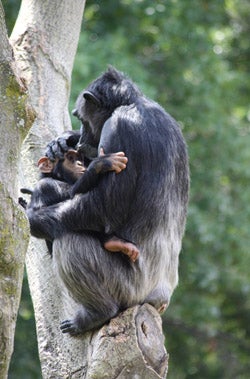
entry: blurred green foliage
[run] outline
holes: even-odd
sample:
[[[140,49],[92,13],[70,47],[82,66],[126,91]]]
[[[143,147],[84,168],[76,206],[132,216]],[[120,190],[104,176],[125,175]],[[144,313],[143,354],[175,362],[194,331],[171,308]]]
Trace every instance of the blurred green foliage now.
[[[15,21],[17,17],[21,2],[21,0],[1,0],[5,13],[6,17],[5,18],[8,34],[9,35],[10,35],[15,23]]]
[[[248,379],[250,370],[250,287],[249,278],[250,256],[248,248],[250,215],[250,104],[250,85],[249,76],[250,46],[249,42],[250,28],[250,4],[248,0],[196,0],[192,1],[172,0],[138,0],[100,1],[88,0],[72,79],[72,93],[70,105],[71,110],[78,93],[110,64],[127,73],[146,94],[159,102],[179,121],[189,147],[191,175],[191,192],[187,228],[180,260],[180,283],[175,293],[170,306],[163,318],[167,349],[170,355],[169,379]],[[25,319],[21,309],[30,309],[24,292],[16,336],[16,350],[21,354],[15,355],[10,378],[41,378],[30,368],[30,361],[35,362],[34,354],[27,357],[28,351],[24,330],[28,332],[30,319]],[[13,24],[12,11],[19,2],[14,0],[5,5],[10,29]],[[72,120],[75,127],[79,126],[76,120]],[[20,372],[25,367],[25,375]],[[34,338],[32,342],[35,350]]]

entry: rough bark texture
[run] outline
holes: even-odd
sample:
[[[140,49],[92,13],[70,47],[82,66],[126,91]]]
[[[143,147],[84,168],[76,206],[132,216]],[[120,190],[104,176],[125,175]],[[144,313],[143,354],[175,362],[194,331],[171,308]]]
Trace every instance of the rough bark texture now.
[[[15,326],[21,291],[25,254],[29,240],[28,225],[26,218],[18,203],[18,163],[20,159],[21,142],[27,133],[33,118],[32,112],[27,109],[26,105],[27,95],[24,87],[18,79],[13,71],[14,61],[11,47],[8,40],[2,5],[0,1],[0,102],[1,106],[0,119],[0,136],[1,134],[0,147],[1,156],[0,163],[0,377],[3,379],[7,378],[7,374],[13,347]]]
[[[89,348],[89,355],[91,358],[91,364],[87,369],[84,378],[89,379],[100,378],[131,379],[135,378],[148,379],[166,378],[168,363],[168,356],[164,347],[164,340],[162,332],[161,318],[155,309],[147,304],[131,308],[120,314],[117,318],[113,319],[96,334],[92,338]]]
[[[17,21],[10,39],[14,52],[19,73],[28,89],[32,106],[36,110],[37,117],[23,145],[21,165],[19,171],[20,187],[33,187],[38,177],[36,163],[48,142],[53,138],[71,127],[68,111],[68,104],[72,66],[78,42],[85,0],[76,0],[72,3],[66,0],[57,0],[52,2],[47,0],[27,0],[22,3]],[[56,279],[53,273],[51,261],[44,243],[32,238],[28,251],[26,260],[29,283],[35,311],[39,352],[43,376],[45,378],[66,378],[71,376],[78,364],[82,365],[83,355],[87,342],[64,338],[57,327],[62,316],[62,296],[58,288]]]
[[[75,304],[64,294],[53,272],[52,261],[47,252],[44,242],[32,238],[26,260],[29,281],[35,312],[39,349],[43,378],[83,378],[87,379],[118,378],[158,378],[165,377],[167,368],[167,356],[164,346],[160,318],[151,306],[136,307],[127,311],[102,329],[94,333],[88,333],[80,338],[72,338],[59,332],[59,322],[65,318],[64,310],[67,306],[67,318],[71,309],[74,314]],[[71,127],[68,112],[68,103],[71,73],[78,40],[85,0],[65,0],[50,1],[46,0],[26,0],[22,4],[18,19],[11,37],[13,47],[20,75],[29,91],[32,107],[36,110],[37,117],[23,146],[22,155],[22,164],[20,168],[20,186],[32,187],[37,179],[37,171],[35,164],[48,141]]]

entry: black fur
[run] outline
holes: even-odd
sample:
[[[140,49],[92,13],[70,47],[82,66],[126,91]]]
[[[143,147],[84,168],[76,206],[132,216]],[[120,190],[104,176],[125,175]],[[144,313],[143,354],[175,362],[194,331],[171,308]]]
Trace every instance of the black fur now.
[[[76,180],[71,172],[64,168],[64,159],[59,160],[53,169],[51,173],[46,174],[42,174],[40,179],[33,190],[22,188],[20,192],[31,195],[31,199],[29,205],[21,196],[19,199],[19,203],[23,208],[28,209],[30,213],[36,211],[39,209],[60,203],[73,197],[75,193],[80,193],[84,194],[94,188],[97,184],[101,174],[103,174],[111,170],[112,166],[112,159],[110,159],[110,155],[105,155],[94,158],[83,175],[83,178]],[[69,147],[75,147],[79,140],[79,133],[66,132],[60,137],[48,144],[46,149],[46,153],[50,158],[55,159],[62,156],[67,151]],[[69,134],[77,138],[74,144],[66,146],[65,138],[68,138]],[[100,233],[95,235],[102,241],[106,241],[108,237]],[[52,254],[52,240],[46,240],[48,248],[50,254]],[[61,144],[57,144],[59,140]],[[64,147],[62,151],[62,146]]]
[[[105,153],[112,153],[120,150],[125,152],[128,162],[126,170],[117,176],[111,172],[101,178],[97,186],[91,191],[60,204],[36,211],[32,209],[28,212],[32,235],[42,238],[55,239],[54,252],[55,266],[71,295],[81,306],[74,320],[67,320],[62,326],[63,332],[68,332],[74,335],[99,326],[117,314],[120,310],[139,303],[149,302],[158,308],[165,303],[169,303],[172,293],[178,282],[178,260],[185,223],[188,198],[189,178],[187,149],[179,127],[174,119],[157,103],[145,97],[131,81],[121,73],[113,68],[110,69],[93,82],[78,98],[75,113],[82,122],[89,125],[90,140],[104,148]],[[85,232],[88,230],[111,233],[115,232],[119,235],[136,241],[140,252],[140,258],[134,265],[119,254],[112,255],[104,250],[97,239]]]
[[[63,159],[64,155],[64,153],[68,151],[71,148],[76,148],[76,146],[79,140],[80,136],[80,132],[78,131],[66,131],[60,136],[49,143],[46,148],[45,155],[53,162],[56,158]]]

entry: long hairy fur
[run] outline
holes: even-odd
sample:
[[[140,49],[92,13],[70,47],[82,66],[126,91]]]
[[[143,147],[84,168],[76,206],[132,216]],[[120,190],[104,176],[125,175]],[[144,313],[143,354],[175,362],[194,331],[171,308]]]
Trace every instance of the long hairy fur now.
[[[97,187],[86,194],[77,196],[58,206],[36,212],[30,219],[33,233],[48,239],[54,239],[54,257],[57,270],[69,292],[84,310],[73,322],[73,329],[84,331],[101,324],[121,310],[135,304],[149,302],[157,308],[164,304],[168,304],[174,289],[178,282],[178,265],[181,243],[185,227],[189,186],[189,176],[187,148],[178,124],[160,105],[144,96],[133,82],[111,66],[106,72],[90,84],[79,96],[76,106],[76,114],[83,123],[88,123],[92,135],[107,154],[123,150],[128,158],[127,168],[121,174],[109,173],[101,178]],[[132,263],[121,254],[106,252],[90,231],[105,231],[136,242],[140,251],[140,256],[138,262]]]

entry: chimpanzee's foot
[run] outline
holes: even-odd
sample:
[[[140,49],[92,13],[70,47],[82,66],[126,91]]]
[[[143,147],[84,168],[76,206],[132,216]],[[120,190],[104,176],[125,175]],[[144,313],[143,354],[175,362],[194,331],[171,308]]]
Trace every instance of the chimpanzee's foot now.
[[[88,331],[99,328],[102,326],[112,318],[118,314],[119,309],[115,303],[107,301],[107,306],[105,310],[106,303],[102,308],[101,312],[94,310],[87,309],[83,307],[78,311],[75,318],[66,320],[61,323],[60,328],[63,333],[68,333],[72,336],[80,335]]]
[[[155,307],[157,311],[161,314],[166,310],[169,304],[169,292],[167,288],[161,285],[153,290],[147,297],[145,300],[145,303],[148,303]]]
[[[167,308],[168,304],[166,303],[163,304],[156,310],[160,313],[158,314],[163,314]]]
[[[139,255],[139,251],[136,246],[132,243],[131,242],[116,238],[117,237],[112,237],[112,238],[105,242],[104,245],[105,249],[111,252],[120,252],[129,257],[132,262],[134,262],[138,259]]]
[[[95,329],[102,326],[105,322],[109,320],[109,318],[106,318],[102,319],[100,315],[100,319],[96,320],[88,318],[89,317],[83,318],[81,318],[78,313],[76,317],[77,318],[71,319],[66,320],[62,322],[61,323],[60,328],[63,334],[64,333],[68,333],[72,336],[77,336],[83,334],[88,331]]]
[[[72,336],[76,336],[82,334],[83,332],[83,331],[77,324],[74,319],[70,319],[72,320],[66,320],[62,322],[61,323],[60,330],[61,328],[62,333],[68,333]]]

